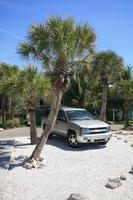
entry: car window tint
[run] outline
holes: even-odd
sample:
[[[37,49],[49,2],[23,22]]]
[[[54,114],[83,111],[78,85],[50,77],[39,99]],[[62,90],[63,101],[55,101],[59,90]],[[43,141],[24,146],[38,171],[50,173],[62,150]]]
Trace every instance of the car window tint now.
[[[66,111],[67,115],[69,120],[81,120],[81,119],[83,120],[88,119],[86,120],[91,119],[94,118],[92,116],[88,111],[84,110],[69,110],[71,111]]]
[[[64,111],[60,110],[58,113],[57,118],[57,120],[64,121],[66,119]]]

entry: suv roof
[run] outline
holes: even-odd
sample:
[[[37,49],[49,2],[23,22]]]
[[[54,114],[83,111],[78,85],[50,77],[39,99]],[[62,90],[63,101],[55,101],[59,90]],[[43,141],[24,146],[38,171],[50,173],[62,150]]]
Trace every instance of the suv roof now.
[[[74,110],[86,110],[81,108],[68,107],[62,107],[59,109],[65,110],[63,111]]]
[[[80,108],[71,107],[63,106],[62,106],[58,109],[61,110],[67,111],[70,110],[84,110],[86,109]],[[51,106],[47,105],[43,105],[36,107],[44,110],[45,109],[46,110],[50,110]]]

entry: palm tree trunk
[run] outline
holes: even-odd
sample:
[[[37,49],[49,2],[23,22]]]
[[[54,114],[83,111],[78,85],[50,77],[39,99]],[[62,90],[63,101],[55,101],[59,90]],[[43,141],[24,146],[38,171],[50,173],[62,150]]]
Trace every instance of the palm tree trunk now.
[[[107,83],[103,83],[103,87],[102,100],[101,113],[101,119],[102,121],[106,121],[106,113],[107,99],[107,90],[108,84]]]
[[[55,88],[54,92],[52,102],[50,114],[49,114],[46,126],[45,127],[44,131],[41,137],[39,142],[36,146],[31,156],[31,158],[37,159],[38,158],[39,158],[43,148],[46,143],[47,139],[53,128],[54,127],[58,112],[61,101],[62,95],[62,90],[56,90]]]
[[[35,114],[34,110],[30,110],[30,132],[31,144],[34,145],[32,144],[37,144],[37,132],[36,127]]]
[[[125,101],[124,106],[124,113],[125,127],[123,128],[127,129],[129,125],[129,114],[130,106],[129,101]]]
[[[5,106],[5,102],[6,104],[5,98],[2,98],[1,105],[2,109],[1,107],[2,111],[2,127],[5,128],[6,128],[6,119]]]

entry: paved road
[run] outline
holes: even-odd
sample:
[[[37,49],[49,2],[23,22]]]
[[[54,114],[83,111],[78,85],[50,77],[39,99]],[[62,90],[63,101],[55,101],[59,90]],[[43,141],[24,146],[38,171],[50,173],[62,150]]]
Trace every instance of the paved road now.
[[[0,140],[11,139],[15,139],[17,137],[23,137],[27,136],[30,137],[30,128],[28,127],[23,127],[21,128],[17,128],[11,129],[0,131]],[[42,134],[42,130],[41,128],[37,128],[38,137],[39,136]]]

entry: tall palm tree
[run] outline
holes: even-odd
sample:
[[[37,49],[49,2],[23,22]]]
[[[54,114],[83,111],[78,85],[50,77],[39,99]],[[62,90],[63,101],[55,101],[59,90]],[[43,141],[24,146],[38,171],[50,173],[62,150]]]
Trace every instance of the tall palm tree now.
[[[46,94],[46,90],[49,83],[48,80],[44,79],[44,74],[41,72],[39,72],[38,68],[34,66],[29,64],[21,71],[20,76],[19,86],[18,87],[20,91],[21,89],[21,96],[22,94],[25,98],[25,102],[26,100],[27,107],[30,117],[30,130],[31,144],[36,144],[37,142],[37,134],[36,125],[35,114],[35,110],[36,106],[42,96],[42,99],[45,92]],[[46,85],[47,83],[47,86]]]
[[[44,65],[44,67],[51,75],[52,84],[53,90],[53,96],[52,100],[51,109],[45,129],[43,133],[39,142],[35,148],[32,154],[31,158],[37,159],[40,155],[44,145],[46,143],[48,136],[53,128],[55,123],[62,97],[62,93],[67,87],[69,83],[69,70],[74,62],[80,62],[85,59],[94,51],[95,35],[92,28],[85,24],[84,25],[80,24],[75,25],[73,19],[69,18],[62,19],[61,17],[53,17],[55,16],[49,18],[45,25],[41,24],[35,24],[31,26],[29,32],[27,41],[20,44],[18,49],[18,53],[22,55],[22,56],[26,58],[30,58],[41,61]]]
[[[114,81],[118,79],[121,75],[121,72],[124,67],[123,66],[123,59],[116,54],[115,52],[109,50],[107,51],[103,51],[99,53],[97,53],[94,61],[93,64],[94,69],[99,76],[100,79],[102,83],[103,88],[102,95],[102,99],[101,114],[101,120],[106,121],[106,116],[107,98],[107,92],[109,84],[113,84]]]
[[[129,125],[129,118],[130,104],[132,103],[133,99],[133,80],[131,74],[131,69],[128,65],[127,68],[125,68],[122,74],[122,79],[114,85],[113,92],[114,95],[117,100],[121,100],[123,103],[124,116],[125,126],[125,127],[123,128],[128,129]]]

